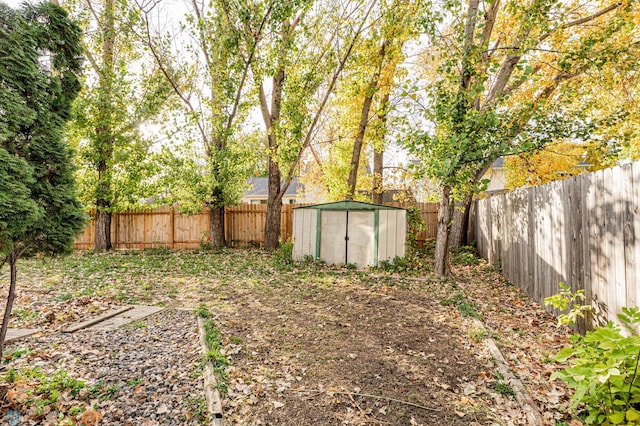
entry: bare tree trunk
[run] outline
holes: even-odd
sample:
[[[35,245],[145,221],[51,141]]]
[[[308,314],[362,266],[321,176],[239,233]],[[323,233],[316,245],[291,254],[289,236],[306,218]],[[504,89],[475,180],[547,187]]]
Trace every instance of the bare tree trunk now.
[[[267,211],[265,230],[265,249],[272,250],[279,248],[279,243],[281,228],[281,224],[282,202],[280,201],[271,206]]]
[[[111,130],[113,116],[111,112],[113,106],[111,100],[113,93],[113,81],[115,34],[115,0],[107,0],[104,5],[104,22],[101,29],[103,40],[102,68],[98,72],[101,99],[98,114],[102,122],[95,128],[96,148],[98,159],[98,172],[96,210],[96,218],[94,242],[94,250],[107,251],[112,249],[111,234],[111,223],[112,219],[111,212],[112,203],[111,178],[111,165],[113,157],[114,141]]]
[[[281,174],[279,166],[270,157],[268,171],[268,193],[267,208],[265,228],[265,239],[264,243],[265,249],[269,250],[278,249],[281,230],[282,197],[281,180]]]
[[[94,245],[94,249],[100,251],[107,251],[112,249],[111,234],[111,229],[112,215],[108,208],[106,200],[98,200],[97,205],[95,226]]]
[[[473,195],[471,194],[466,197],[464,201],[456,203],[453,215],[453,221],[451,231],[449,246],[452,248],[458,248],[468,244],[468,234],[471,204]]]
[[[442,197],[439,210],[435,254],[435,262],[434,273],[438,276],[444,277],[448,276],[450,272],[449,267],[449,254],[448,247],[451,222],[453,214],[454,204],[451,198],[451,188],[448,184],[442,187]]]
[[[111,234],[112,213],[111,212],[111,181],[106,158],[112,157],[112,147],[106,141],[102,141],[102,145],[99,148],[99,154],[101,158],[98,167],[98,194],[96,202],[96,216],[94,242],[94,249],[100,251],[107,251],[112,249]],[[103,129],[98,129],[97,134],[99,138],[107,131]]]
[[[224,247],[226,245],[225,230],[225,207],[213,206],[209,208],[210,213],[209,230],[210,239],[209,243],[209,247],[214,248]]]
[[[15,292],[17,277],[17,270],[16,266],[18,257],[15,248],[9,256],[10,274],[10,285],[4,312],[2,325],[0,329],[0,359],[2,356],[7,333],[8,325],[14,301],[16,297],[16,290]]]
[[[374,145],[373,168],[373,177],[372,200],[373,204],[382,204],[384,191],[383,184],[384,159],[385,143],[386,127],[388,115],[388,106],[390,95],[388,87],[385,91],[380,103],[378,114],[378,119],[381,121],[383,130],[379,146],[376,148]]]
[[[384,191],[383,186],[383,162],[384,152],[382,149],[381,151],[374,149],[373,164],[373,177],[372,200],[373,204],[383,204],[383,195]]]
[[[357,179],[357,174],[359,166],[361,153],[366,129],[369,119],[369,114],[375,91],[374,89],[377,84],[377,77],[375,81],[371,80],[367,89],[368,93],[363,102],[360,121],[354,143],[351,160],[350,171],[347,183],[348,187],[347,199],[352,200],[355,194]]]
[[[365,89],[365,96],[361,111],[361,115],[357,133],[355,138],[351,161],[350,171],[348,179],[348,192],[346,198],[350,200],[354,198],[357,180],[357,175],[364,138],[367,126],[369,122],[369,116],[373,98],[378,89],[381,71],[385,56],[387,47],[389,42],[384,40],[378,52],[376,68]]]

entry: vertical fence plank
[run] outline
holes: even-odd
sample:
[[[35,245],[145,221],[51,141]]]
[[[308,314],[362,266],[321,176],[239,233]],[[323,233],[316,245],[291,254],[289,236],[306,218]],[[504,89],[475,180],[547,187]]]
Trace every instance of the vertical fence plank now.
[[[565,281],[574,290],[584,289],[588,302],[595,306],[597,323],[615,319],[622,306],[637,306],[640,302],[640,286],[637,282],[640,262],[640,243],[635,236],[640,236],[640,161],[631,165],[604,170],[548,184],[481,199],[477,201],[475,229],[479,253],[490,262],[502,261],[505,276],[539,302],[558,291],[558,281]]]
[[[614,220],[612,224],[611,237],[613,244],[614,257],[612,263],[612,268],[615,273],[615,277],[613,283],[613,298],[615,302],[612,308],[615,315],[621,312],[621,308],[626,305],[626,296],[627,292],[626,287],[625,260],[624,232],[625,222],[625,180],[622,167],[616,167],[611,169],[611,184],[608,188],[608,198],[609,202],[613,207]]]
[[[593,207],[594,199],[594,174],[592,173],[579,177],[580,187],[581,216],[580,227],[582,235],[582,249],[581,266],[583,285],[585,291],[586,303],[592,304],[592,292],[591,269],[590,265],[594,262],[596,256],[592,256],[591,243],[591,232],[592,216],[591,212]]]
[[[617,310],[616,295],[616,288],[617,274],[615,268],[615,260],[617,245],[615,240],[616,216],[616,207],[613,199],[611,190],[613,183],[613,174],[612,169],[604,169],[603,182],[601,187],[600,202],[604,203],[605,211],[603,227],[603,241],[605,249],[605,255],[602,260],[604,270],[603,277],[604,277],[603,284],[608,295],[607,308],[609,315],[615,315]]]
[[[629,238],[629,243],[625,242],[627,249],[627,254],[626,258],[627,264],[627,281],[628,285],[627,292],[627,301],[626,306],[631,307],[640,306],[640,286],[638,282],[640,279],[640,274],[637,269],[640,268],[640,232],[640,162],[636,162],[631,165],[630,173],[632,182],[631,189],[632,193],[629,199],[630,205],[628,210],[631,215],[630,221]]]

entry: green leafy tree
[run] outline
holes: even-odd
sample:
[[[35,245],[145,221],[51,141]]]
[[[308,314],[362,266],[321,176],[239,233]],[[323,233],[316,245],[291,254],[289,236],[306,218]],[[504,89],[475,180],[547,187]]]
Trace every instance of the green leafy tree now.
[[[348,75],[350,81],[345,85],[351,88],[349,95],[350,102],[344,107],[346,111],[357,109],[358,118],[348,120],[347,123],[357,123],[357,127],[353,132],[351,157],[348,177],[346,181],[347,186],[346,199],[353,199],[355,194],[363,147],[367,139],[371,143],[374,154],[373,184],[372,193],[374,202],[382,203],[382,172],[387,120],[390,107],[390,95],[396,83],[394,76],[399,72],[399,66],[405,59],[403,48],[406,42],[418,36],[419,32],[419,24],[426,5],[402,0],[379,1],[378,12],[379,16],[374,20],[367,37],[353,56],[354,66],[350,67]],[[370,135],[365,138],[368,129]]]
[[[370,21],[369,17],[377,1],[344,1],[336,8],[337,2],[305,0],[298,0],[289,2],[276,2],[268,24],[271,30],[259,52],[259,59],[251,69],[257,88],[265,132],[265,137],[268,156],[268,194],[265,233],[265,249],[275,249],[279,245],[282,199],[296,172],[302,156],[316,133],[320,119],[339,78],[353,50]],[[248,28],[245,34],[255,34],[254,30]]]
[[[517,1],[495,1],[483,3],[477,0],[457,1],[445,4],[425,20],[432,44],[425,56],[426,72],[431,84],[423,103],[426,119],[432,123],[432,128],[417,135],[411,140],[410,147],[422,160],[419,170],[441,185],[441,200],[436,247],[435,273],[442,276],[448,273],[448,247],[456,198],[468,207],[472,192],[481,187],[480,179],[496,158],[507,154],[535,150],[557,138],[574,136],[580,115],[571,114],[567,106],[577,101],[569,84],[572,80],[595,78],[591,73],[614,63],[629,60],[632,51],[638,47],[628,43],[637,9],[635,2],[596,0],[584,2],[573,1],[537,0],[524,4]],[[457,222],[462,225],[469,222],[464,219]]]
[[[153,120],[158,118],[170,92],[153,61],[140,45],[135,43],[134,35],[141,22],[138,15],[131,12],[125,0],[66,0],[64,5],[84,30],[84,47],[86,56],[84,85],[75,105],[70,137],[78,152],[79,171],[78,176],[81,189],[82,201],[89,207],[96,208],[96,218],[94,248],[102,251],[111,249],[111,222],[112,212],[125,209],[138,204],[140,199],[155,197],[159,190],[153,177],[158,170],[150,151],[152,141],[142,135],[141,126],[152,124]]]
[[[61,253],[71,249],[74,236],[84,227],[83,207],[77,202],[73,173],[72,152],[63,139],[63,130],[70,117],[71,105],[80,89],[79,76],[81,65],[80,31],[61,8],[48,2],[35,6],[25,5],[19,10],[14,10],[0,2],[0,85],[3,91],[0,97],[0,199],[0,251],[10,268],[10,285],[0,335],[0,354],[3,348],[14,299],[17,277],[17,261],[23,255],[36,252]]]
[[[139,1],[137,9],[143,13],[146,28],[138,35],[149,48],[163,76],[179,100],[180,109],[175,118],[186,145],[169,153],[167,163],[171,165],[164,173],[171,199],[179,202],[183,212],[197,212],[206,206],[210,212],[209,234],[211,247],[225,246],[224,223],[224,206],[237,204],[246,186],[248,174],[253,170],[252,154],[256,148],[247,149],[240,127],[248,112],[247,90],[250,69],[255,60],[256,52],[267,28],[266,23],[278,2],[274,0],[216,0],[209,2],[188,2],[189,9],[184,25],[189,41],[180,38],[186,45],[174,46],[170,37],[151,27],[154,12]],[[251,27],[250,37],[244,32]],[[176,56],[175,51],[181,51],[181,57]]]

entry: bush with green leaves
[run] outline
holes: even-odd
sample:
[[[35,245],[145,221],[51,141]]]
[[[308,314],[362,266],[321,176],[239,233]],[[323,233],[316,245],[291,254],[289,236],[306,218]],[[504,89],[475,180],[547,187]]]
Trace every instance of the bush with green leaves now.
[[[293,248],[294,244],[292,240],[284,241],[281,240],[280,243],[279,248],[276,250],[274,255],[276,263],[280,265],[289,265],[293,264]]]
[[[605,425],[640,425],[640,381],[639,377],[640,349],[640,337],[637,330],[640,325],[640,308],[622,308],[622,313],[617,316],[628,332],[624,334],[620,326],[610,321],[607,325],[586,333],[586,336],[574,335],[571,339],[571,346],[561,350],[554,359],[559,362],[568,362],[569,366],[551,376],[552,380],[559,378],[575,391],[572,397],[573,409],[579,409],[583,413],[586,424]]]
[[[590,305],[583,305],[582,302],[586,299],[584,290],[571,291],[571,287],[561,282],[559,282],[560,292],[544,299],[544,305],[552,307],[561,311],[565,311],[570,307],[571,309],[566,313],[560,314],[558,317],[558,326],[565,325],[574,326],[579,318],[585,319],[585,315],[593,309]]]
[[[478,264],[478,258],[476,257],[475,250],[472,246],[463,246],[458,249],[453,255],[452,263],[459,265],[474,265]]]

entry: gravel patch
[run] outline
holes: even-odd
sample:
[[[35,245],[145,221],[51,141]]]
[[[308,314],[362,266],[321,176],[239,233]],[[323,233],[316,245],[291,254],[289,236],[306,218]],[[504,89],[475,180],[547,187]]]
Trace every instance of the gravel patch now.
[[[85,330],[70,334],[53,334],[16,342],[8,347],[8,352],[27,349],[26,355],[12,361],[4,368],[39,367],[43,373],[51,374],[63,370],[72,378],[84,381],[86,385],[77,396],[67,396],[66,404],[73,404],[83,409],[70,420],[85,421],[90,414],[102,424],[115,425],[195,425],[204,422],[199,403],[203,398],[203,379],[201,373],[197,323],[192,312],[178,310],[168,310],[112,331],[97,331]],[[6,411],[17,410],[22,418],[22,424],[58,424],[60,414],[55,408],[64,409],[59,403],[51,405],[51,411],[45,414],[20,401],[19,389],[15,395],[13,407],[5,407]]]

